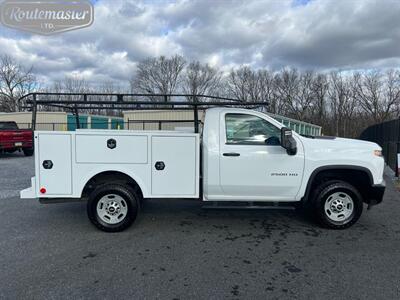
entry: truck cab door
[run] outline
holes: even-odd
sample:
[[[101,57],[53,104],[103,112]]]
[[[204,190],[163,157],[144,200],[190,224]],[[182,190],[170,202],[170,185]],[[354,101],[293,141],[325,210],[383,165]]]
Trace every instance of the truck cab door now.
[[[247,113],[222,112],[220,116],[220,178],[221,198],[227,200],[235,200],[239,201],[250,200],[279,201],[294,201],[301,184],[304,166],[304,154],[301,142],[297,140],[298,150],[295,155],[288,155],[286,150],[280,146],[280,129],[269,121],[255,114]]]

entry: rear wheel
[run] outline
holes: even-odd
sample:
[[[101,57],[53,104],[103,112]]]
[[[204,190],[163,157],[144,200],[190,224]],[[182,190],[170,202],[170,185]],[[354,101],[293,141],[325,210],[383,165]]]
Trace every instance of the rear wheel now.
[[[334,229],[344,229],[353,225],[361,216],[363,208],[363,203],[361,195],[355,187],[345,182],[337,180],[322,183],[316,190],[313,199],[314,211],[318,221],[322,225]]]
[[[129,227],[137,217],[139,205],[139,197],[133,189],[127,186],[115,184],[105,184],[96,188],[90,195],[87,205],[87,211],[90,221],[98,228],[104,231],[111,232],[116,232],[121,231]]]
[[[32,148],[24,148],[23,151],[25,156],[32,156],[34,153],[34,149]]]

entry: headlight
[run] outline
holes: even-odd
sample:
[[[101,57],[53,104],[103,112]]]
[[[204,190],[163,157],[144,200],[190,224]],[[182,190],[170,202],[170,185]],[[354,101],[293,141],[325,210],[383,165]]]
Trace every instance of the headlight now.
[[[381,150],[374,150],[374,155],[379,157],[383,157],[382,152]]]

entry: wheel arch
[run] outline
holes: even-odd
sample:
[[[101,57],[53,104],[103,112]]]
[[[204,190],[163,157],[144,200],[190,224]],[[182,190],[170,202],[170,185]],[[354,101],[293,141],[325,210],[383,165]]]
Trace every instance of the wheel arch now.
[[[322,166],[315,169],[311,174],[308,180],[305,192],[302,198],[302,202],[307,202],[310,198],[311,193],[313,189],[320,182],[327,179],[336,179],[345,181],[355,186],[360,192],[364,199],[367,199],[368,193],[370,189],[373,185],[373,177],[371,172],[368,168],[360,166],[340,165],[331,165],[327,166]],[[366,187],[363,190],[362,187]]]
[[[84,185],[81,187],[80,192],[81,198],[87,197],[90,192],[97,186],[102,183],[123,182],[127,184],[136,190],[140,195],[139,195],[142,199],[146,194],[146,190],[142,181],[136,177],[136,178],[130,175],[123,171],[119,170],[102,170],[104,171],[99,171],[87,176]]]

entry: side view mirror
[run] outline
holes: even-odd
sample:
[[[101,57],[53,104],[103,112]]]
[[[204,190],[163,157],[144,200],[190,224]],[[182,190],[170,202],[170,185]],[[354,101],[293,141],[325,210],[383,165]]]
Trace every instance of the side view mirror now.
[[[291,155],[295,155],[297,152],[297,144],[292,134],[292,130],[288,129],[290,128],[283,127],[282,129],[281,127],[281,146],[286,149],[288,154]]]

